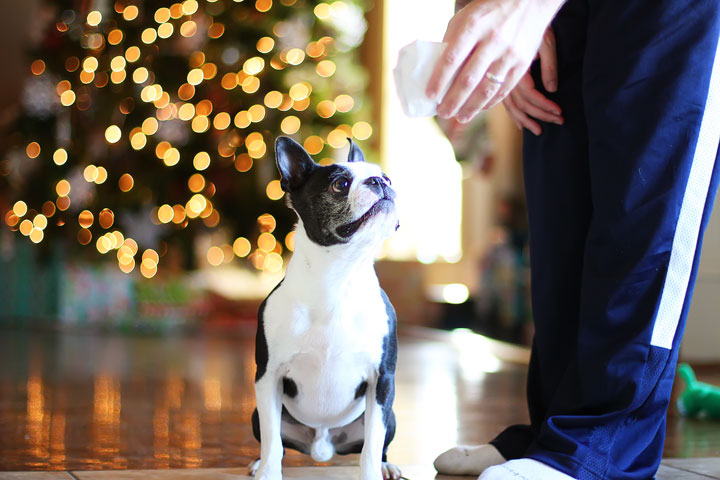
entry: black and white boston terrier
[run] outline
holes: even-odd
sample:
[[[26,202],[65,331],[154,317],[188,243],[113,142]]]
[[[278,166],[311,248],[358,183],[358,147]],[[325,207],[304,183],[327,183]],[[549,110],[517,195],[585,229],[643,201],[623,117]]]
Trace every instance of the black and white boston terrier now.
[[[395,416],[392,409],[397,351],[395,311],[379,284],[374,268],[374,256],[380,246],[398,227],[394,190],[379,166],[366,162],[360,149],[351,142],[348,161],[327,166],[316,164],[301,145],[288,137],[278,137],[275,147],[282,188],[287,194],[288,204],[299,216],[295,232],[295,248],[284,278],[259,307],[255,354],[257,367],[255,385],[257,406],[252,419],[254,435],[261,444],[261,458],[249,467],[258,480],[280,480],[284,446],[310,455],[318,462],[326,462],[335,454],[360,453],[360,480],[399,479],[401,470],[386,461],[387,448],[395,433]]]

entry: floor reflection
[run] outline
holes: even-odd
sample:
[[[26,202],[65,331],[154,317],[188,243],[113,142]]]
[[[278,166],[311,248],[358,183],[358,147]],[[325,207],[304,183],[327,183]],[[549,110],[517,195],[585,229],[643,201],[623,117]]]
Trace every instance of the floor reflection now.
[[[0,331],[0,436],[0,470],[68,470],[172,468],[245,466],[256,457],[260,449],[251,432],[250,419],[254,404],[254,333],[249,329],[245,334],[176,336],[166,337],[80,334],[36,333],[14,330]],[[440,339],[409,333],[401,335],[395,407],[399,429],[389,452],[390,460],[402,464],[428,464],[439,453],[455,443],[485,442],[506,425],[526,421],[524,398],[525,365],[501,360],[490,352],[491,347],[462,333]],[[670,417],[666,456],[720,456],[720,423]],[[286,465],[312,465],[310,458],[287,450]],[[334,457],[332,465],[357,464],[357,457]]]

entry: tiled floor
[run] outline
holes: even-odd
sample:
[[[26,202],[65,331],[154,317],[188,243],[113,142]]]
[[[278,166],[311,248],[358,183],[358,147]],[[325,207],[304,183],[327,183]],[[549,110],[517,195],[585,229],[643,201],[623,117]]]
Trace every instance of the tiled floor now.
[[[8,330],[0,332],[0,414],[0,479],[41,479],[229,478],[244,479],[246,464],[258,455],[258,445],[250,433],[249,420],[253,407],[253,331],[232,335],[146,336],[34,333]],[[430,462],[435,456],[453,444],[485,442],[507,424],[526,421],[524,390],[527,351],[498,344],[468,333],[434,333],[422,330],[402,331],[395,406],[399,429],[389,451],[389,460],[405,466],[405,476],[412,480],[436,478]],[[666,459],[657,479],[720,478],[720,423],[669,417],[665,456],[684,458]],[[329,466],[307,468],[311,459],[288,450],[285,461],[285,478],[354,478],[358,456],[336,457]],[[709,371],[701,379],[719,384],[717,372]]]

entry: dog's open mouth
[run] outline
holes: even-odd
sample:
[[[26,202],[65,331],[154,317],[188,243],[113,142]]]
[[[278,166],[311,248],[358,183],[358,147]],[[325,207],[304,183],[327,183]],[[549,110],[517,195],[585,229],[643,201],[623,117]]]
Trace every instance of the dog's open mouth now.
[[[357,219],[347,224],[338,227],[336,231],[337,235],[343,238],[348,238],[355,234],[364,223],[377,214],[383,212],[387,212],[393,207],[394,203],[393,201],[387,198],[381,198],[365,213]]]

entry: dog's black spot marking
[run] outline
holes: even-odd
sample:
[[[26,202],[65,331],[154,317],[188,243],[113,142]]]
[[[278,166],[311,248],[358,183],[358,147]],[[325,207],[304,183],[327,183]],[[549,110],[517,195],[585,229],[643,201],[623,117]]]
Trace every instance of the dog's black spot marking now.
[[[331,441],[334,445],[341,444],[345,443],[347,441],[348,435],[345,431],[341,433],[332,437]]]
[[[340,455],[354,454],[361,453],[364,443],[363,439],[356,442],[341,446],[336,449],[336,453]]]
[[[355,397],[353,398],[358,399],[364,397],[366,393],[367,389],[368,386],[367,381],[362,381],[358,386],[355,393]]]
[[[264,314],[266,303],[269,298],[282,283],[282,279],[278,284],[263,301],[259,307],[257,316],[258,320],[257,330],[255,340],[255,358],[257,369],[256,371],[255,382],[259,381],[262,378],[266,371],[269,357],[268,346],[264,328]]]
[[[287,377],[283,377],[282,381],[283,385],[283,393],[290,398],[294,398],[297,396],[298,392],[297,384],[291,379]]]

